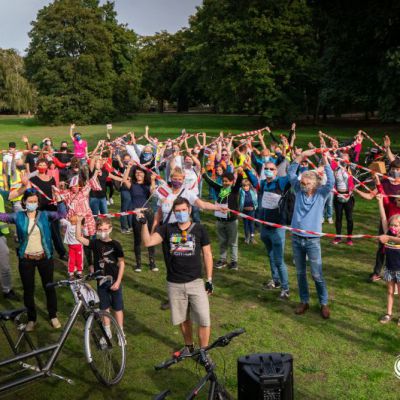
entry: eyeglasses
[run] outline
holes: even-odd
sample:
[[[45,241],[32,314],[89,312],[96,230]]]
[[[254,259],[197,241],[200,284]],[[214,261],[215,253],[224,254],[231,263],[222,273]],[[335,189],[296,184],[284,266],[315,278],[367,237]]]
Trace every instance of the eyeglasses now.
[[[224,153],[222,155],[223,157],[228,156],[228,154]]]

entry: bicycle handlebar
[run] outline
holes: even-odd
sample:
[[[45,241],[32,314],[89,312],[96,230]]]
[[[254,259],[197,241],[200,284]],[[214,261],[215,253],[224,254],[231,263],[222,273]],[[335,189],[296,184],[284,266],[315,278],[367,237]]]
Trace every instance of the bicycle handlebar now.
[[[206,352],[216,347],[224,347],[228,345],[233,338],[242,334],[246,332],[244,328],[239,328],[227,334],[216,339],[213,343],[202,350]],[[159,370],[169,368],[170,366],[179,362],[186,358],[194,357],[200,354],[200,348],[192,353],[184,356],[180,355],[176,356],[171,359],[167,360],[160,364],[155,366],[155,370]]]
[[[79,279],[73,280],[62,280],[46,284],[46,288],[53,288],[65,286],[69,286],[73,283],[79,282],[83,282],[95,279],[104,279],[109,277],[107,276],[99,275],[103,272],[100,270],[97,271],[89,274]]]

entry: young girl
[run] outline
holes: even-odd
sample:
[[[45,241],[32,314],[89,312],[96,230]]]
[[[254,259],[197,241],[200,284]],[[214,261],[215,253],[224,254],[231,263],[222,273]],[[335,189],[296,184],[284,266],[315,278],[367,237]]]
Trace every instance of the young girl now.
[[[63,219],[60,221],[61,225],[65,230],[64,243],[68,245],[69,253],[68,266],[69,278],[73,280],[75,272],[78,279],[82,277],[83,265],[83,257],[84,253],[82,244],[76,239],[76,233],[77,217],[75,213],[68,219]]]
[[[247,179],[243,179],[242,186],[239,192],[239,211],[249,216],[254,218],[258,204],[257,195],[256,191],[251,187],[251,182]],[[243,219],[244,226],[245,240],[245,244],[256,244],[254,235],[255,231],[255,222],[247,219]]]
[[[394,299],[394,295],[395,285],[399,290],[400,286],[400,214],[396,214],[390,217],[389,222],[387,219],[383,203],[383,196],[379,193],[377,196],[379,204],[380,213],[384,234],[379,236],[380,242],[384,244],[386,259],[386,266],[384,272],[384,278],[387,283],[387,313],[379,319],[382,324],[388,323],[392,318],[392,311]],[[398,321],[398,326],[400,326],[400,318]]]

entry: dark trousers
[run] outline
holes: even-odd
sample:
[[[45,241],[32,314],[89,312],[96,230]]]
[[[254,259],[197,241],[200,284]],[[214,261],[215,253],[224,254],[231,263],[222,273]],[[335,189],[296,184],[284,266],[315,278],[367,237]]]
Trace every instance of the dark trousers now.
[[[111,199],[113,197],[114,191],[114,186],[113,181],[107,181],[106,184],[106,192],[108,187],[108,199]]]
[[[347,235],[351,235],[353,231],[353,210],[355,201],[353,196],[347,202],[343,203],[338,200],[336,195],[334,198],[335,220],[336,234],[340,235],[342,230],[342,225],[343,211],[344,211],[347,223]]]
[[[255,221],[250,220],[246,219],[243,219],[244,228],[245,238],[248,238],[255,233]],[[254,210],[243,210],[242,213],[254,218],[255,216],[256,211]]]
[[[137,221],[135,217],[132,220],[132,224],[134,240],[134,250],[136,261],[136,263],[139,267],[141,264],[141,234],[142,224]],[[154,217],[152,213],[146,213],[147,222],[149,231],[151,230],[153,223]],[[150,264],[154,263],[155,251],[155,247],[149,247],[148,250]]]
[[[60,229],[60,225],[59,220],[53,220],[50,225],[52,241],[55,249],[61,258],[62,257],[66,254],[66,252],[61,235]]]
[[[32,321],[36,321],[37,315],[34,296],[35,284],[35,272],[37,268],[41,278],[43,288],[45,292],[47,301],[47,307],[49,318],[51,319],[56,317],[57,309],[57,300],[55,288],[47,288],[46,284],[53,282],[54,264],[52,259],[35,260],[19,259],[19,271],[23,287],[24,295],[23,293],[25,307],[27,308],[28,320]]]

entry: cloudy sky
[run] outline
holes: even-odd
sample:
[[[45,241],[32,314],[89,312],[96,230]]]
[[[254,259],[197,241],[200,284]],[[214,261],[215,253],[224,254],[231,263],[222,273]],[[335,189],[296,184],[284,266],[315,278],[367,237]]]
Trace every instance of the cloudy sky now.
[[[196,12],[196,7],[202,3],[202,0],[115,0],[115,7],[118,14],[118,20],[122,23],[126,23],[137,33],[143,35],[150,35],[163,30],[173,33],[180,29],[181,27],[188,26],[188,17]],[[44,6],[50,3],[50,0],[0,0],[0,48],[15,48],[22,53],[28,46],[29,42],[28,33],[30,29],[30,22],[36,19],[37,12]]]

